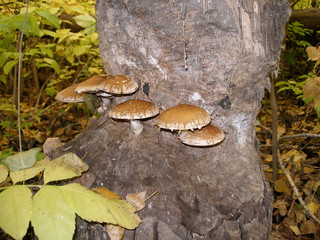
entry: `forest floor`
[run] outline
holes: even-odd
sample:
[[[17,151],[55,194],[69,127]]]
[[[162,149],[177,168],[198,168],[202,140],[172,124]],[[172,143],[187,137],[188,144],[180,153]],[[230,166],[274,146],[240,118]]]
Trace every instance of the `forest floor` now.
[[[272,114],[270,101],[267,95],[263,101],[263,105],[258,117],[259,124],[264,128],[256,127],[258,137],[260,142],[260,152],[265,175],[273,190],[274,201],[273,206],[273,228],[271,240],[303,240],[320,239],[320,226],[315,223],[306,215],[282,171],[279,171],[279,179],[272,182],[272,134],[271,136]],[[287,170],[290,174],[302,198],[311,212],[320,220],[320,138],[309,138],[296,138],[283,140],[279,144],[280,154]],[[282,93],[281,96],[277,96],[278,120],[278,136],[287,136],[305,133],[310,134],[320,134],[320,121],[312,107],[305,105],[302,100],[298,100],[289,93]]]
[[[317,225],[307,216],[294,195],[292,190],[284,174],[279,170],[279,179],[274,182],[271,180],[272,174],[272,167],[271,130],[272,116],[270,102],[267,95],[263,101],[261,112],[258,116],[258,125],[262,125],[263,128],[256,126],[257,133],[260,143],[260,150],[262,162],[266,178],[269,182],[274,194],[272,240],[297,239],[302,240],[320,239],[320,227]],[[45,140],[50,137],[59,137],[62,142],[68,142],[83,131],[94,117],[84,104],[66,104],[58,102],[53,102],[51,97],[47,97],[47,99],[42,99],[42,103],[36,108],[30,106],[30,100],[26,98],[22,98],[21,110],[23,118],[22,121],[22,130],[24,138],[22,143],[25,149],[29,149],[38,146],[42,146]],[[313,138],[298,138],[283,140],[279,145],[282,159],[286,165],[286,168],[291,175],[298,190],[311,212],[320,220],[320,138]],[[288,135],[305,133],[312,134],[320,134],[320,121],[312,107],[307,106],[290,94],[286,95],[282,93],[282,96],[278,96],[278,134],[283,135]],[[6,128],[2,124],[0,130],[0,147],[2,156],[5,152],[4,149],[12,148],[18,150],[18,137],[16,127]],[[3,112],[6,118],[17,118],[11,111]],[[0,99],[0,103],[5,104],[5,97]]]

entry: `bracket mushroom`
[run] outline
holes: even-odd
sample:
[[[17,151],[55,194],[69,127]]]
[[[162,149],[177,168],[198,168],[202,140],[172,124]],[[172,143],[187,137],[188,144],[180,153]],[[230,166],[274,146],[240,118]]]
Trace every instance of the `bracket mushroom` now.
[[[76,103],[83,102],[84,100],[85,93],[78,93],[74,91],[77,87],[79,85],[73,85],[71,86],[66,88],[59,92],[55,97],[55,99],[62,102],[71,103]]]
[[[142,131],[143,129],[143,125],[140,120],[142,119],[149,118],[155,116],[160,113],[159,112],[159,108],[153,103],[148,101],[140,100],[128,100],[128,101],[121,103],[117,105],[108,113],[111,118],[118,119],[129,120],[131,124],[131,129],[135,135],[139,135]]]
[[[211,125],[207,125],[201,129],[199,129],[192,131],[185,131],[181,132],[179,137],[181,141],[182,142],[187,145],[194,146],[210,146],[215,145],[219,143],[224,140],[225,136],[224,132],[219,128],[215,126]]]
[[[207,125],[211,122],[211,118],[209,114],[203,109],[199,107],[193,105],[185,104],[181,104],[174,107],[168,109],[161,113],[158,118],[156,123],[160,129],[170,129],[171,131],[176,130],[180,131],[185,130],[201,129],[203,127]]]
[[[84,92],[88,93],[92,93],[99,97],[102,103],[101,108],[98,109],[98,111],[105,111],[108,107],[110,103],[110,97],[117,95],[130,94],[135,92],[139,87],[137,82],[133,80],[129,77],[124,75],[117,75],[113,76],[107,75],[96,75],[79,84],[75,91],[79,93]]]

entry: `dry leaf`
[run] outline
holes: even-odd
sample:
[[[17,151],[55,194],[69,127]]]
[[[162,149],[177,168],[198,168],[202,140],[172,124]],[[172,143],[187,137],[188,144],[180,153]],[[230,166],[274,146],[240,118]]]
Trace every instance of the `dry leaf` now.
[[[300,152],[296,150],[290,150],[290,151],[286,153],[281,155],[283,162],[288,162],[294,154],[293,162],[294,166],[293,165],[292,167],[292,162],[289,162],[288,167],[287,165],[287,169],[290,173],[293,167],[294,171],[298,171],[301,170],[301,163],[305,161],[307,156],[304,152]]]
[[[127,194],[126,199],[129,203],[133,205],[137,210],[138,211],[139,211],[145,207],[145,202],[144,202],[146,194],[146,191],[142,191],[144,192],[140,192],[135,194]]]
[[[298,227],[299,226],[294,226],[290,225],[290,228],[292,231],[296,236],[301,235],[300,231]]]
[[[311,234],[316,234],[317,230],[316,225],[312,220],[307,220],[306,222],[302,223],[302,226],[301,224],[300,230],[302,235]]]
[[[273,207],[276,208],[280,209],[279,210],[280,215],[283,216],[287,215],[287,203],[281,200],[277,200],[274,204],[273,202]]]
[[[307,52],[309,58],[307,59],[313,61],[317,61],[320,57],[320,50],[318,48],[311,46],[310,46],[306,48],[306,52]]]
[[[277,131],[279,136],[282,136],[286,131],[285,127],[281,126],[278,126]]]
[[[290,191],[285,181],[283,180],[278,180],[274,182],[274,187],[275,191],[280,192],[281,192],[285,193],[290,194]]]
[[[315,171],[312,167],[304,167],[303,170],[304,173],[307,174],[311,173]]]
[[[50,158],[52,158],[53,153],[58,147],[62,146],[62,144],[59,138],[57,137],[53,138],[47,138],[44,144],[43,145],[43,150],[44,154],[48,156]]]
[[[316,106],[320,104],[320,77],[316,77],[314,78],[309,78],[306,80],[306,84],[303,87],[303,93],[305,98],[313,97],[312,102],[313,100],[314,106]]]
[[[124,236],[124,230],[125,232],[124,228],[117,225],[107,224],[106,229],[111,240],[122,240]]]

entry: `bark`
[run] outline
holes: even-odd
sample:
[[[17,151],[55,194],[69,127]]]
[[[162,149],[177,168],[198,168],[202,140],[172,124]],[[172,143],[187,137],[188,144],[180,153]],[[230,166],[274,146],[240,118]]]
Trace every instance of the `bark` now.
[[[290,22],[294,22],[297,21],[305,25],[303,26],[308,29],[312,29],[316,31],[320,29],[320,8],[310,8],[312,9],[295,10],[293,11],[291,16],[290,18]]]
[[[275,69],[278,61],[285,32],[284,28],[290,13],[289,3],[284,0],[244,0],[240,1],[222,0],[155,1],[146,0],[119,1],[115,0],[97,0],[97,24],[100,42],[100,51],[106,70],[114,74],[126,74],[140,81],[141,86],[138,92],[129,97],[121,97],[113,99],[112,106],[129,98],[150,99],[164,110],[180,103],[187,103],[203,107],[212,115],[212,123],[225,131],[227,135],[223,143],[217,146],[204,148],[185,146],[179,140],[176,133],[160,130],[154,126],[155,119],[144,121],[145,127],[141,135],[135,136],[130,132],[129,123],[116,121],[108,118],[107,114],[95,121],[79,136],[64,146],[60,154],[71,151],[75,152],[89,164],[90,170],[81,180],[88,185],[107,187],[123,196],[127,194],[146,190],[148,195],[157,190],[159,193],[148,201],[146,208],[138,213],[144,222],[134,231],[126,231],[124,239],[268,239],[271,231],[272,205],[272,195],[261,168],[258,149],[258,143],[255,132],[255,123],[265,88],[269,88],[268,72]],[[101,227],[82,222],[77,232],[77,239],[107,239]]]

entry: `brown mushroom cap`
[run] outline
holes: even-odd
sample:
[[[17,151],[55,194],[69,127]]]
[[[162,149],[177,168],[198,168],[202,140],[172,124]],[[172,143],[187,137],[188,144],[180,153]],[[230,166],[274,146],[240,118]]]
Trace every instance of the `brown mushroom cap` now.
[[[158,114],[159,113],[159,109],[156,105],[151,102],[142,100],[128,100],[128,101],[121,103],[113,108],[109,113],[110,118],[121,119],[133,120],[136,119],[142,119],[152,117]]]
[[[185,144],[193,146],[209,146],[214,145],[222,141],[225,137],[225,135],[223,131],[219,128],[215,126],[211,125],[207,125],[200,130],[198,130],[183,132],[179,137],[181,141]]]
[[[59,92],[55,97],[55,99],[62,102],[73,103],[82,102],[84,101],[83,98],[85,94],[86,93],[79,93],[75,92],[75,88],[76,89],[78,85],[73,85]]]
[[[170,108],[161,113],[157,120],[157,125],[161,128],[173,130],[192,130],[197,128],[201,129],[203,126],[207,125],[211,122],[211,118],[209,114],[203,109],[199,107],[191,105],[185,104],[181,104],[171,108]]]
[[[130,94],[134,92],[138,89],[138,83],[130,78],[130,77],[122,75],[116,75],[106,79],[102,82],[100,84],[98,87],[98,90],[113,94]]]
[[[89,92],[94,93],[98,91],[98,86],[99,86],[101,82],[105,81],[106,79],[110,77],[110,75],[95,75],[90,78],[78,84],[77,88],[74,90],[79,93],[85,92]]]

